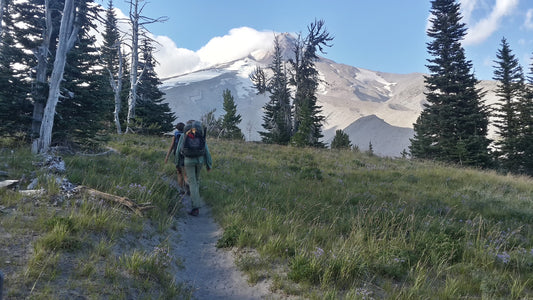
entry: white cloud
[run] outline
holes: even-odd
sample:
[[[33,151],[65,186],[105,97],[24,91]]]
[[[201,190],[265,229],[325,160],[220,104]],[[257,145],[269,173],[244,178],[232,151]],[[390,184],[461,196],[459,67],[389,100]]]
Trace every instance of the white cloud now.
[[[178,48],[174,42],[168,36],[157,36],[153,37],[157,41],[156,48],[154,55],[155,59],[160,63],[156,67],[156,71],[159,77],[164,78],[174,75],[187,73],[199,69],[201,65],[201,59],[195,52],[184,48]]]
[[[473,25],[471,24],[464,41],[464,45],[469,45],[482,43],[484,41],[489,37],[498,29],[503,18],[508,15],[512,13],[514,9],[518,6],[519,0],[496,0],[495,6],[493,8],[490,14]],[[470,3],[470,1],[476,2],[474,0],[468,0],[466,1],[469,5],[473,5],[476,3]],[[468,8],[471,9],[470,14],[474,8],[470,7]]]
[[[229,62],[238,59],[242,58],[255,50],[262,49],[273,49],[274,32],[260,32],[254,29],[247,27],[241,27],[239,28],[231,29],[228,35],[212,38],[207,44],[197,51],[197,53],[203,62],[209,65],[213,65],[219,63]]]
[[[204,46],[196,52],[183,48],[178,48],[174,42],[167,36],[155,36],[154,39],[159,43],[156,47],[155,57],[159,64],[156,68],[156,71],[161,78],[182,74],[212,66],[218,64],[229,62],[242,58],[259,49],[269,50],[273,48],[274,32],[260,32],[254,29],[246,27],[230,29],[228,34],[221,37],[214,37]]]
[[[526,14],[526,18],[524,24],[523,24],[525,28],[529,30],[533,30],[533,9],[529,9]]]
[[[161,35],[159,36],[149,33],[149,36],[157,42],[152,45],[155,47],[154,57],[159,63],[156,67],[156,72],[160,78],[164,78],[187,73],[219,64],[233,61],[244,57],[256,50],[272,50],[275,32],[258,31],[248,27],[241,27],[239,28],[231,29],[227,35],[212,38],[208,43],[196,52],[185,48],[178,48],[174,41],[169,37]],[[119,29],[123,32],[129,32],[131,28],[128,22],[128,18],[120,9],[114,8],[117,15]],[[93,33],[97,36],[98,44],[102,45],[102,38],[100,34]],[[103,25],[100,25],[99,31],[103,33]],[[128,46],[124,46],[123,50],[128,51]]]
[[[477,0],[462,0],[460,1],[461,7],[461,13],[463,17],[463,22],[468,23],[470,23],[471,16],[476,6],[477,2]]]

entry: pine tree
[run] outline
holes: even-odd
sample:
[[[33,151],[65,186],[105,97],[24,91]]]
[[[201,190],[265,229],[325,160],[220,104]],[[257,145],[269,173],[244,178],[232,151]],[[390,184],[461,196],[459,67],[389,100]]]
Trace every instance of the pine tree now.
[[[156,62],[153,56],[153,48],[148,39],[143,39],[141,47],[141,60],[139,65],[143,70],[137,90],[138,95],[137,98],[135,126],[139,132],[147,134],[157,134],[171,131],[174,128],[173,123],[176,119],[168,104],[164,102],[164,94],[159,88],[162,82],[158,77],[155,71]]]
[[[15,3],[3,0],[2,5],[2,15],[3,25],[0,34],[0,121],[0,136],[10,136],[25,139],[29,137],[30,131],[32,106],[28,99],[27,95],[29,87],[27,78],[24,77],[29,68],[23,68],[21,63],[27,61],[29,57],[17,44],[19,44],[17,33],[17,29],[14,25],[19,21],[13,16],[17,14]]]
[[[96,145],[102,137],[96,134],[100,133],[107,133],[111,125],[113,101],[112,92],[109,86],[108,74],[104,67],[96,46],[96,38],[88,34],[89,30],[94,27],[93,21],[97,13],[96,8],[91,6],[92,0],[78,1],[78,20],[80,27],[76,45],[68,52],[62,86],[62,97],[56,108],[56,115],[53,135],[54,143],[83,145],[91,147]]]
[[[143,30],[145,25],[158,22],[162,22],[166,20],[166,17],[162,17],[155,19],[150,18],[142,15],[142,11],[147,3],[145,0],[125,0],[130,5],[129,18],[131,25],[131,52],[130,56],[131,60],[130,73],[129,72],[130,80],[128,98],[128,107],[126,121],[126,133],[130,132],[136,116],[137,97],[139,94],[137,90],[143,71],[139,75],[139,39],[143,34]]]
[[[318,60],[317,49],[324,53],[323,48],[331,45],[327,44],[333,39],[324,27],[324,21],[320,20],[312,23],[308,26],[308,34],[303,41],[299,38],[294,52],[295,56],[294,60],[290,60],[294,73],[291,82],[296,89],[293,106],[294,111],[293,128],[294,132],[293,143],[298,146],[303,146],[324,147],[324,143],[319,140],[323,137],[321,131],[325,117],[321,115],[321,108],[317,103],[317,99],[316,94],[318,86],[318,72],[315,65],[315,61]]]
[[[491,161],[488,147],[491,141],[487,138],[488,116],[488,108],[480,101],[484,94],[481,90],[476,88],[478,81],[471,71],[472,65],[471,61],[466,60],[465,53],[460,42],[466,34],[465,24],[461,22],[460,5],[453,0],[433,0],[431,9],[432,17],[430,21],[432,25],[427,32],[428,36],[433,39],[427,46],[428,52],[433,58],[428,59],[430,75],[425,77],[425,82],[427,90],[424,109],[414,125],[415,135],[411,141],[410,151],[414,158],[432,159],[461,164],[484,167],[489,166]]]
[[[237,125],[241,123],[241,115],[237,113],[237,108],[230,90],[227,89],[223,91],[223,108],[225,113],[222,119],[221,134],[221,138],[232,139],[243,140],[244,136],[240,129]]]
[[[206,115],[201,116],[201,123],[205,125],[206,129],[206,135],[212,137],[219,137],[222,131],[222,117],[216,118],[215,115],[216,109],[212,109],[212,110],[205,114]]]
[[[519,106],[520,100],[523,96],[524,88],[524,77],[521,66],[519,65],[518,60],[513,54],[506,39],[504,37],[501,42],[501,49],[498,50],[496,64],[493,79],[497,81],[498,85],[496,91],[499,101],[494,113],[495,119],[494,123],[496,127],[499,138],[495,143],[496,147],[496,157],[503,169],[507,171],[518,171],[522,162],[522,157],[518,150],[518,141],[520,137]]]
[[[269,67],[273,74],[271,78],[267,79],[263,70],[259,68],[252,74],[251,79],[259,93],[270,92],[270,101],[264,105],[263,127],[266,131],[259,132],[263,142],[285,145],[289,143],[292,133],[292,115],[290,103],[291,98],[288,84],[288,80],[284,66],[282,51],[278,36],[276,36],[274,42],[274,57],[273,61]]]
[[[522,156],[522,168],[521,172],[533,176],[533,63],[532,63],[529,70],[529,74],[526,87],[520,103],[518,107],[519,115],[520,133],[517,145],[517,150]]]
[[[49,87],[48,80],[51,74],[56,50],[60,24],[61,20],[61,12],[64,5],[64,1],[29,0],[25,2],[18,2],[18,8],[20,17],[17,23],[25,25],[19,27],[18,34],[18,40],[24,49],[33,51],[31,59],[24,64],[31,69],[31,80],[32,84],[31,93],[31,99],[33,103],[32,125],[32,138],[35,142],[39,137],[45,107],[49,92]]]
[[[124,94],[124,88],[127,84],[128,81],[125,75],[126,68],[124,55],[122,51],[122,43],[118,29],[117,22],[117,18],[114,10],[113,1],[110,0],[106,11],[105,30],[103,34],[103,45],[101,49],[101,55],[108,73],[110,86],[113,93],[113,98],[115,105],[113,116],[117,133],[122,134],[121,118],[120,118],[124,105],[122,104],[128,100],[121,96]]]
[[[372,142],[370,140],[369,142],[368,151],[367,149],[366,154],[370,155],[368,156],[372,156],[374,155],[374,151]]]
[[[350,142],[348,134],[346,134],[343,130],[339,129],[340,130],[336,130],[336,133],[331,143],[331,149],[350,149],[351,147],[351,142]]]

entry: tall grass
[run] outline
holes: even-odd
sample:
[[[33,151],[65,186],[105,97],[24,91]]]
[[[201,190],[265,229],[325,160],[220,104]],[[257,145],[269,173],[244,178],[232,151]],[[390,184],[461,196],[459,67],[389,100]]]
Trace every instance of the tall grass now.
[[[213,171],[201,175],[201,193],[225,232],[216,246],[243,248],[237,265],[248,273],[251,283],[270,278],[274,289],[308,299],[420,299],[494,298],[533,299],[533,181],[529,178],[410,160],[381,158],[356,152],[307,149],[250,143],[208,140],[214,163]],[[166,256],[171,250],[164,242],[155,249],[142,249],[130,241],[141,236],[146,220],[156,224],[162,237],[172,225],[174,216],[179,207],[177,194],[168,181],[176,176],[173,164],[162,164],[170,138],[127,136],[112,137],[108,145],[119,152],[105,156],[65,156],[69,181],[128,198],[139,203],[151,202],[157,207],[141,218],[108,203],[82,197],[68,198],[55,207],[57,188],[53,180],[42,179],[41,186],[53,192],[35,200],[9,191],[0,190],[0,235],[8,231],[12,237],[0,240],[0,258],[12,254],[2,251],[16,244],[22,253],[31,253],[28,261],[18,260],[0,267],[10,271],[6,280],[10,287],[7,298],[69,298],[76,294],[58,294],[56,287],[61,282],[67,282],[71,291],[83,291],[86,297],[147,298],[189,298],[190,292],[170,279]],[[4,168],[17,178],[30,176],[35,158],[26,149],[2,149],[0,153]]]
[[[409,160],[380,158],[350,151],[303,149],[267,145],[210,141],[215,167],[204,180],[203,194],[225,230],[218,247],[256,248],[264,261],[250,274],[257,274],[264,264],[277,271],[262,270],[278,282],[277,286],[291,292],[313,297],[363,295],[378,298],[430,298],[437,294],[439,298],[450,299],[465,297],[509,297],[517,299],[533,296],[533,235],[533,182],[530,178],[499,175],[495,173]],[[306,292],[310,287],[314,292]]]
[[[167,178],[174,175],[175,170],[171,164],[163,165],[165,150],[170,140],[158,137],[123,136],[112,138],[109,146],[116,149],[117,153],[100,156],[63,155],[67,168],[66,178],[75,184],[126,197],[138,203],[152,203],[155,207],[142,218],[112,203],[84,196],[62,194],[55,179],[36,169],[35,165],[41,158],[33,155],[25,148],[4,148],[0,150],[1,170],[8,172],[12,179],[38,177],[39,181],[37,188],[43,188],[47,191],[45,195],[28,197],[9,190],[0,190],[0,258],[0,267],[7,275],[5,286],[9,287],[5,293],[8,299],[67,299],[75,297],[126,299],[137,298],[190,298],[190,292],[184,286],[173,281],[173,266],[180,262],[171,255],[172,249],[162,244],[154,249],[137,242],[145,232],[146,222],[158,224],[160,237],[164,239],[173,222],[178,202],[177,192],[169,184]],[[140,260],[142,269],[134,267]],[[22,182],[21,189],[29,182]]]

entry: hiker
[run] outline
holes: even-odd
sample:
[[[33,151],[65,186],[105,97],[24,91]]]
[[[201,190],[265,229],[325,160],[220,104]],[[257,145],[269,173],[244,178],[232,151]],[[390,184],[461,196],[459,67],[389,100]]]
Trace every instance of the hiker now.
[[[199,208],[203,207],[203,202],[200,197],[199,190],[199,177],[201,169],[205,165],[209,173],[212,167],[212,160],[206,141],[206,132],[200,121],[189,120],[185,126],[184,131],[179,140],[177,147],[177,152],[184,155],[182,156],[178,155],[176,156],[178,160],[183,160],[184,162],[185,171],[188,177],[188,181],[190,189],[191,201],[191,209],[188,213],[193,216],[198,216],[199,212]]]
[[[179,139],[183,133],[184,128],[186,124],[180,122],[175,126],[176,130],[173,136],[171,145],[167,152],[164,163],[166,164],[171,153],[175,156],[182,155],[176,151]],[[176,163],[177,177],[178,186],[180,190],[180,193],[184,193],[188,192],[188,188],[187,179],[183,163],[185,160],[179,160],[173,159]]]

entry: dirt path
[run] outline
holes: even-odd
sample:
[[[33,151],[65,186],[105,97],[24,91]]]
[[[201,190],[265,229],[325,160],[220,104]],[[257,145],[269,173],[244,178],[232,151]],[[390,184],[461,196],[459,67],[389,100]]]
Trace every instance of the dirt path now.
[[[183,260],[184,269],[178,271],[175,277],[178,282],[183,282],[193,287],[193,294],[196,299],[270,299],[279,298],[269,292],[267,283],[260,283],[252,287],[247,283],[245,275],[236,268],[233,255],[230,251],[216,248],[216,243],[222,234],[222,229],[214,222],[209,207],[202,207],[198,217],[189,216],[184,212],[180,212],[177,222],[177,237],[173,238],[175,255]]]

